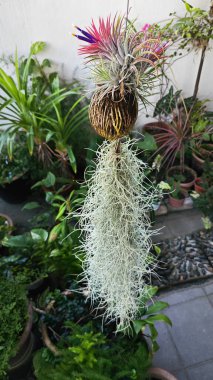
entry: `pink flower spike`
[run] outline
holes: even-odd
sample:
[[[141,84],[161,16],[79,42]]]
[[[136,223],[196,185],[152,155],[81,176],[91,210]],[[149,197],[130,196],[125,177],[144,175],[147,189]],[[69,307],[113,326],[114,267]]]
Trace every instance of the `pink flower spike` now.
[[[145,32],[150,28],[151,24],[147,23],[142,27],[141,31],[142,30],[144,32]]]

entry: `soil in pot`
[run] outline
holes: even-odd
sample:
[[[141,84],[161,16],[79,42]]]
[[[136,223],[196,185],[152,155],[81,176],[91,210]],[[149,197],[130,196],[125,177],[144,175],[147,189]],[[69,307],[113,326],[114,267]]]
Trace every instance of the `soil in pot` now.
[[[189,189],[194,185],[194,182],[197,177],[197,173],[192,169],[186,166],[184,166],[182,170],[181,166],[174,166],[170,168],[169,168],[167,172],[167,179],[169,180],[172,178],[170,177],[177,178],[177,180],[178,181],[179,180],[178,178],[182,178],[180,180],[180,183],[181,188],[188,190]]]

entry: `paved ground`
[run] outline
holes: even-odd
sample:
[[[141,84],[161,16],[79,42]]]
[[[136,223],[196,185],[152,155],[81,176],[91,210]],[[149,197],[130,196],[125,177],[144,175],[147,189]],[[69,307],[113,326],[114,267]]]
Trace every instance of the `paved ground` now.
[[[165,312],[171,319],[173,324],[172,328],[163,324],[158,323],[159,340],[160,350],[156,353],[153,364],[168,370],[176,376],[178,380],[213,380],[213,279],[203,282],[196,282],[193,284],[172,288],[168,291],[159,293],[159,297],[169,303],[170,307]],[[156,241],[173,238],[197,231],[203,227],[201,219],[202,214],[194,208],[183,212],[173,213],[163,216],[157,218],[155,228],[161,228],[161,234],[155,239]]]
[[[173,324],[172,328],[159,323],[158,326],[159,337],[158,342],[160,346],[160,350],[156,354],[154,360],[154,365],[166,369],[175,375],[178,380],[213,380],[213,280],[202,282],[182,288],[177,288],[160,294],[160,298],[171,305],[165,312],[171,319]]]
[[[155,241],[166,239],[172,239],[176,237],[192,233],[203,228],[202,219],[201,221],[202,213],[195,209],[191,209],[183,211],[170,213],[166,215],[157,217],[156,222],[154,226],[155,229],[160,229],[159,235],[155,237]]]

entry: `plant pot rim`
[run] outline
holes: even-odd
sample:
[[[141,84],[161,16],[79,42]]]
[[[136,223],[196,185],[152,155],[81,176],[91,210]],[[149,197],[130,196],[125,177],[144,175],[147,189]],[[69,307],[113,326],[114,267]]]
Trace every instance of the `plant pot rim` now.
[[[6,214],[2,213],[0,213],[0,217],[2,217],[6,219],[8,223],[9,226],[12,227],[14,226],[14,224],[11,218],[11,217]]]
[[[25,345],[26,342],[30,334],[32,328],[33,320],[33,307],[32,302],[29,302],[28,307],[28,318],[23,332],[18,343],[18,347],[17,345],[18,350]]]
[[[149,375],[154,377],[154,379],[159,380],[179,380],[176,377],[167,371],[161,368],[150,368],[149,371]]]
[[[4,180],[2,183],[3,187],[4,185],[8,185],[23,177],[29,170],[26,170],[22,172],[21,173],[14,176],[14,178],[13,176],[11,180]]]
[[[181,187],[187,189],[188,189],[193,186],[194,182],[197,177],[197,174],[195,170],[191,168],[186,165],[183,166],[183,171],[185,171],[190,172],[194,179],[189,182],[181,182]],[[171,175],[168,174],[173,170],[182,170],[181,165],[174,165],[176,166],[172,166],[167,170],[166,175],[167,179],[171,178]]]

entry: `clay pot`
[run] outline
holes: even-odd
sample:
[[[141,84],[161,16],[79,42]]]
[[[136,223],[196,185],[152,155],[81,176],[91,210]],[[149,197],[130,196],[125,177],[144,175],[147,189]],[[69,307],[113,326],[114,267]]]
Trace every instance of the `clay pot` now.
[[[179,208],[183,206],[185,198],[185,196],[181,199],[173,198],[170,194],[169,197],[169,201],[168,201],[170,205],[171,206],[175,208]]]
[[[178,380],[175,376],[163,369],[159,368],[151,368],[149,371],[149,375],[150,375],[152,380]]]
[[[191,189],[194,184],[195,180],[197,177],[197,173],[192,169],[187,166],[184,166],[183,170],[182,170],[181,166],[173,166],[167,170],[167,178],[168,180],[172,177],[174,172],[179,172],[181,175],[183,171],[185,174],[187,172],[190,176],[192,179],[188,182],[184,182],[180,183],[181,188],[187,190]]]
[[[18,344],[17,351],[16,355],[12,358],[10,360],[9,365],[8,376],[9,374],[9,379],[14,380],[18,379],[22,376],[26,375],[27,371],[29,371],[31,364],[33,351],[35,347],[35,338],[32,332],[31,333],[33,321],[33,310],[31,302],[28,307],[28,319],[26,323],[25,328],[21,336]]]
[[[8,215],[1,213],[0,212],[0,217],[4,218],[6,220],[9,227],[13,227],[14,225],[12,220]],[[10,231],[9,234],[11,233]]]
[[[201,193],[205,192],[205,190],[202,186],[203,183],[201,178],[199,177],[195,179],[195,182],[194,187],[196,192],[200,194]]]

